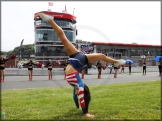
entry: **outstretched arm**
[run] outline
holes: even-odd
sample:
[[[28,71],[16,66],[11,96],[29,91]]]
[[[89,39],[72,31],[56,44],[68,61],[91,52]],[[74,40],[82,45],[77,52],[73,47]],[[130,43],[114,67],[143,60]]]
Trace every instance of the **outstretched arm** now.
[[[30,63],[24,63],[23,66],[25,66],[29,64]]]
[[[13,58],[10,57],[6,59],[5,58],[5,62]]]

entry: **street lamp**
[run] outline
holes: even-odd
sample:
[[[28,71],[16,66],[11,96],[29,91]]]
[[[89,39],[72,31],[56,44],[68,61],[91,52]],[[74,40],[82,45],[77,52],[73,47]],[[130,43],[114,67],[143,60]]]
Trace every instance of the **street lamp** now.
[[[73,17],[74,15],[74,9],[76,8],[73,8]]]

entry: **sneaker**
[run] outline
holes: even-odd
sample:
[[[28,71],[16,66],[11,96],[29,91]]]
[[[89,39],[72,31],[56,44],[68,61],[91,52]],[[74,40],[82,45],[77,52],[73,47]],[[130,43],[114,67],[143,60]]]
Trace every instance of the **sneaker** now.
[[[120,59],[120,61],[119,59],[117,63],[114,63],[115,66],[120,66],[126,63],[126,61],[122,59]]]
[[[82,79],[84,79],[84,76],[82,76]]]
[[[114,78],[117,78],[117,76],[118,75],[114,74]]]
[[[53,20],[55,18],[53,16],[42,13],[38,13],[39,16],[45,21]]]

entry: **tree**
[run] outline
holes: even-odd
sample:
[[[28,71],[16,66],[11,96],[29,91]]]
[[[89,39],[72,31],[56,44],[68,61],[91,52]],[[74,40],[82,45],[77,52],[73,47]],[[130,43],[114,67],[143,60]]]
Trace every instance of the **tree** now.
[[[28,44],[26,45],[22,45],[22,54],[33,54],[34,52],[34,45],[32,44]],[[7,52],[3,52],[1,53],[6,53],[7,56],[10,56],[12,54],[19,55],[19,52],[20,46],[16,47],[14,49]]]
[[[135,42],[131,43],[134,44],[138,44]]]

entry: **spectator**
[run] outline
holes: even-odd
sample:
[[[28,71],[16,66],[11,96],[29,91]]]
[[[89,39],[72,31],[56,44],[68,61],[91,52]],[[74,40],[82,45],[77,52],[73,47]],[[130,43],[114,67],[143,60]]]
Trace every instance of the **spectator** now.
[[[122,67],[121,72],[123,75],[124,71],[124,64],[120,67]]]
[[[162,76],[162,59],[160,58],[158,62],[159,74],[159,76]]]
[[[144,59],[143,64],[143,75],[146,75],[146,59]]]
[[[129,75],[131,75],[131,69],[132,65],[130,61],[129,63]]]

